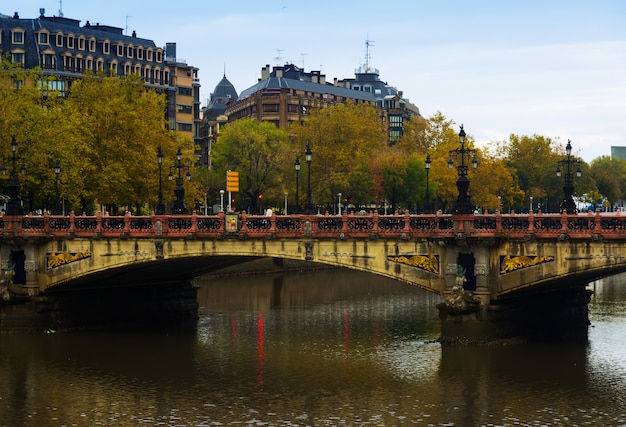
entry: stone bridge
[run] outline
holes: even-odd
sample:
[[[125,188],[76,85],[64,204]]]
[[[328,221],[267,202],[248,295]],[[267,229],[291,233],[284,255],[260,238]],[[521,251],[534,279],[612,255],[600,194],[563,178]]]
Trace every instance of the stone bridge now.
[[[263,216],[250,216],[245,214],[132,216],[6,216],[0,219],[0,253],[3,276],[12,277],[12,287],[3,291],[5,304],[15,293],[31,297],[50,295],[60,291],[93,288],[135,286],[139,284],[187,281],[208,271],[254,258],[267,257],[301,260],[364,271],[392,278],[440,295],[443,301],[438,306],[443,323],[443,336],[509,336],[526,327],[545,329],[546,323],[572,329],[587,322],[588,282],[626,270],[626,218],[616,214],[545,214],[425,215],[379,215],[375,212],[370,214]]]

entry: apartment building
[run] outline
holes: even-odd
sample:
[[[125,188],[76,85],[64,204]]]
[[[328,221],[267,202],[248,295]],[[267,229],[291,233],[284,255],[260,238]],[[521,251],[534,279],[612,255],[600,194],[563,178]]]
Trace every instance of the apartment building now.
[[[79,79],[88,71],[96,73],[101,72],[111,76],[122,76],[137,73],[145,80],[146,86],[166,94],[168,101],[166,116],[168,126],[193,140],[199,135],[200,114],[198,69],[176,58],[176,43],[168,43],[167,49],[157,46],[153,40],[139,37],[133,30],[132,35],[125,35],[122,28],[87,21],[82,27],[79,20],[58,16],[45,16],[45,9],[40,9],[40,17],[23,19],[16,11],[12,16],[0,15],[0,49],[2,53],[26,69],[41,67],[44,74],[58,76],[55,89],[65,93],[70,90],[72,81]]]

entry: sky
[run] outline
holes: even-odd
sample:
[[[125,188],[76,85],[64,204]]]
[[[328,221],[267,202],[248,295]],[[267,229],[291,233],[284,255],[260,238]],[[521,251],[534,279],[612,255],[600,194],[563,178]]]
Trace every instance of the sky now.
[[[428,118],[439,112],[465,130],[482,147],[492,141],[507,141],[511,134],[548,136],[564,146],[571,139],[574,154],[589,162],[600,156],[610,156],[612,146],[626,146],[626,0],[528,0],[524,2],[495,0],[399,0],[389,3],[369,0],[296,2],[284,0],[241,0],[237,1],[189,0],[179,3],[160,0],[108,0],[104,2],[90,2],[83,0],[0,0],[0,13],[8,15],[18,12],[21,18],[37,18],[42,7],[47,14],[75,19],[119,27],[129,34],[136,31],[138,37],[154,40],[158,47],[174,41],[177,46],[177,58],[199,69],[202,106],[225,74],[238,93],[258,82],[262,66],[292,63],[308,71],[320,69],[328,81],[353,77],[356,69],[367,64],[379,70],[380,79],[397,88]]]

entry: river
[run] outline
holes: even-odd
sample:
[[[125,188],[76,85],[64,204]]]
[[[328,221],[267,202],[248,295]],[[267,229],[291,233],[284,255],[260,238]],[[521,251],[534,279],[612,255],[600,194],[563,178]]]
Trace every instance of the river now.
[[[474,347],[443,347],[438,343],[439,325],[435,305],[440,298],[410,286],[364,273],[333,270],[251,278],[200,279],[198,298],[201,309],[197,332],[180,334],[132,333],[0,334],[0,427],[115,426],[396,426],[620,426],[626,424],[626,275],[618,275],[593,283],[588,343],[581,344],[526,344]]]

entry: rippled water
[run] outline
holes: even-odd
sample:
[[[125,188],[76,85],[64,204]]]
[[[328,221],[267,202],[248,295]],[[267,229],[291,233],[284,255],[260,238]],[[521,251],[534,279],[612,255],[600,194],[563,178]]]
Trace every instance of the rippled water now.
[[[0,426],[222,426],[448,425],[547,426],[626,425],[626,276],[620,275],[596,283],[590,308],[592,324],[587,345],[522,345],[502,347],[442,347],[434,341],[440,331],[435,307],[438,298],[412,287],[365,274],[339,271],[327,271],[318,273],[202,282],[198,298],[202,308],[197,333],[182,335],[84,333],[48,335],[0,335]]]

